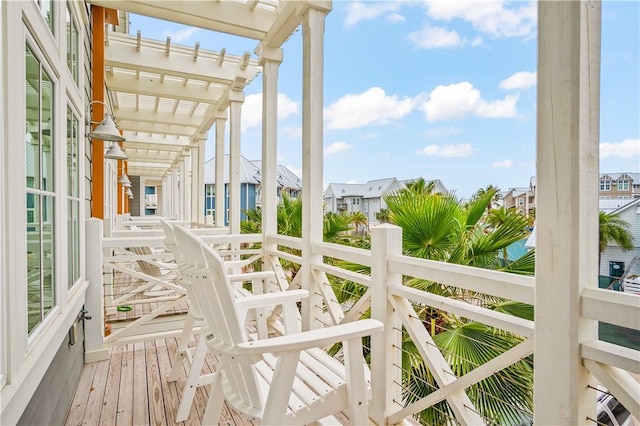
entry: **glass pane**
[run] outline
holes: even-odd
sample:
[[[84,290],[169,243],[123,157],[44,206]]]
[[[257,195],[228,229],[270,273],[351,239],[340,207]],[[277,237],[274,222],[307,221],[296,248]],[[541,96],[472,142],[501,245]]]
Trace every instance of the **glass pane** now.
[[[41,306],[40,302],[41,290],[40,286],[41,278],[41,260],[40,219],[40,195],[27,194],[27,207],[26,211],[27,219],[27,292],[28,314],[28,328],[29,334],[41,321]]]
[[[53,207],[54,198],[43,196],[42,208],[43,206],[42,217],[42,272],[43,300],[44,316],[54,307],[54,243],[53,239],[54,231],[54,205]]]
[[[74,200],[69,200],[68,203],[68,278],[69,276],[68,285],[70,288],[77,280],[80,276],[79,242],[79,202]]]
[[[67,3],[66,16],[66,23],[67,45],[67,63],[68,67],[74,79],[77,83],[78,71],[78,66],[77,62],[78,54],[78,32],[68,4]]]
[[[73,114],[70,108],[67,107],[67,152],[67,192],[70,197],[73,193],[73,180],[74,175],[73,170]]]
[[[38,2],[40,7],[41,13],[44,19],[52,33],[54,33],[53,16],[54,16],[53,9],[53,0],[39,0]]]
[[[39,127],[40,117],[40,65],[33,53],[27,45],[26,52],[26,73],[25,78],[26,108],[26,132],[25,136],[26,148],[26,165],[27,187],[34,188],[40,188],[40,131]]]
[[[54,145],[52,141],[54,133],[53,128],[53,110],[54,106],[53,91],[53,84],[46,72],[42,72],[42,94],[42,110],[41,114],[42,144],[42,173],[43,177],[42,186],[43,190],[53,191],[53,158],[53,147]]]
[[[79,197],[79,192],[78,181],[79,181],[78,158],[79,141],[78,140],[78,120],[69,107],[67,109],[67,183],[68,195],[72,197]]]

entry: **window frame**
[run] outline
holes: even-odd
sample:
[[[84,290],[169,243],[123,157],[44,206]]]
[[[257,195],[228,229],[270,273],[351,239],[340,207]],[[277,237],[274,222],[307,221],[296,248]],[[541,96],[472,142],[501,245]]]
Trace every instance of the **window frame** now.
[[[34,223],[38,223],[38,252],[39,308],[40,317],[38,322],[30,326],[29,288],[29,237],[28,230],[30,221],[25,221],[25,236],[27,243],[25,254],[26,260],[26,274],[25,278],[26,292],[26,331],[29,339],[35,338],[46,323],[48,318],[53,318],[52,314],[60,304],[60,300],[56,262],[59,213],[56,196],[60,189],[56,179],[58,171],[56,163],[57,147],[57,128],[56,124],[57,116],[57,93],[59,81],[48,61],[35,40],[28,36],[24,41],[25,63],[23,81],[27,84],[26,52],[29,51],[38,64],[38,131],[38,149],[37,174],[33,177],[34,187],[25,186],[27,205],[23,211],[28,215],[29,211],[29,196],[32,196],[34,206],[38,204],[38,218]],[[42,112],[45,106],[42,101],[44,74],[51,85],[49,142],[50,146],[49,160],[51,169],[50,176],[44,176],[45,160],[44,149],[45,145],[44,140],[43,116]],[[45,290],[44,277],[45,263],[46,259],[51,266],[50,275],[51,306],[45,306]],[[46,221],[44,217],[45,213],[51,215],[49,235],[51,239],[49,256],[46,255],[44,230]],[[23,93],[25,101],[24,107],[25,117],[28,106],[26,88]],[[24,176],[28,178],[27,173],[27,163],[25,150]],[[32,133],[27,127],[27,137]],[[50,183],[46,185],[46,178],[50,178]]]

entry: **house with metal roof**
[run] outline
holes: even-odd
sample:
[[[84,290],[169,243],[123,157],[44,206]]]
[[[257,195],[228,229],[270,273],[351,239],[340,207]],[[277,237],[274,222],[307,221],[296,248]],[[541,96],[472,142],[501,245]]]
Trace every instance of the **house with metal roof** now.
[[[245,211],[261,207],[262,201],[261,184],[262,180],[261,161],[250,161],[241,155],[239,171],[240,177],[240,195],[241,221],[246,219]],[[277,165],[277,194],[279,199],[285,194],[292,198],[300,197],[302,190],[302,180],[284,165]],[[214,157],[204,164],[204,201],[205,215],[215,217],[216,179],[216,162]],[[229,222],[229,184],[230,180],[229,155],[224,156],[224,194],[225,204],[224,221],[225,227]]]

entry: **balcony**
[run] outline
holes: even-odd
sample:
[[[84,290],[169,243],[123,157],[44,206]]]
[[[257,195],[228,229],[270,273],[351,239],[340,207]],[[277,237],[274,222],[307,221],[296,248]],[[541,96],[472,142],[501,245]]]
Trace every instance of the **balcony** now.
[[[229,234],[229,228],[195,228],[195,232],[229,258],[247,259],[247,263],[281,271],[283,261],[296,266],[297,273],[290,281],[283,273],[277,276],[277,286],[285,290],[309,286],[305,281],[312,277],[316,289],[311,311],[300,313],[315,329],[357,320],[371,308],[371,317],[384,321],[386,333],[371,337],[371,381],[373,392],[370,411],[371,420],[378,424],[412,423],[414,417],[429,410],[449,422],[471,424],[505,424],[476,407],[464,390],[490,377],[498,388],[522,391],[507,372],[509,368],[548,369],[541,374],[556,374],[555,367],[536,364],[535,349],[546,350],[547,345],[534,346],[535,322],[482,306],[474,299],[449,298],[407,286],[407,279],[416,278],[449,286],[460,292],[535,305],[535,278],[403,256],[401,229],[390,224],[373,228],[371,251],[323,242],[311,243],[314,260],[306,262],[302,239],[270,234]],[[109,359],[86,365],[67,420],[69,425],[111,418],[122,424],[145,423],[173,424],[183,390],[187,371],[182,371],[178,382],[168,382],[189,302],[177,285],[177,291],[145,297],[137,289],[158,283],[176,284],[171,254],[162,251],[164,236],[157,223],[147,220],[145,230],[108,230],[104,239],[100,220],[89,219],[87,240],[90,257],[100,263],[94,283],[103,281],[97,300],[87,301],[103,306],[104,322],[110,331],[88,354],[109,350]],[[454,369],[457,363],[434,339],[438,334],[449,331],[440,324],[429,323],[424,314],[426,310],[466,319],[514,337],[520,342],[509,348],[502,348],[485,363],[463,373]],[[637,350],[599,340],[596,333],[592,339],[581,341],[579,354],[594,377],[628,407],[633,407],[637,382],[629,373],[640,374]],[[583,290],[581,298],[581,318],[594,324],[598,321],[638,331],[638,296],[594,288]],[[424,386],[433,387],[427,396],[414,395],[416,383],[407,380],[411,374],[401,360],[408,355],[419,357],[434,379],[433,383],[419,381]],[[198,388],[187,425],[201,422],[207,395],[206,388]],[[361,288],[339,303],[331,283],[336,278],[357,284]],[[525,423],[534,413],[496,395],[496,403],[513,405],[513,412],[520,412]],[[221,424],[246,424],[247,420],[228,408]],[[340,267],[340,261],[361,265],[372,272],[368,275]],[[140,266],[146,262],[165,266],[167,271],[148,272]],[[477,341],[470,337],[466,341],[490,351],[497,350],[489,342]],[[130,248],[133,241],[150,249],[141,255]],[[206,372],[215,370],[215,359],[207,354]],[[594,403],[599,389],[595,385],[586,389]],[[118,312],[118,306],[133,306],[129,313]],[[415,352],[406,352],[408,346],[415,347]],[[345,425],[348,417],[340,417]]]

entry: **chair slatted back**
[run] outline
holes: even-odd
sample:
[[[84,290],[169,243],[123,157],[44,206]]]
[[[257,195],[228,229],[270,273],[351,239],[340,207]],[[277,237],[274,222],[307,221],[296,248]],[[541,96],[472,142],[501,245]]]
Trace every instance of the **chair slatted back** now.
[[[189,263],[186,260],[186,258],[177,243],[173,225],[162,219],[160,221],[165,233],[164,246],[171,251],[173,255],[180,274],[180,283],[185,289],[190,300],[190,309],[193,316],[198,318],[202,318],[202,310],[192,287],[192,283],[184,278],[190,267]]]
[[[177,243],[190,265],[186,278],[191,281],[195,295],[202,309],[202,313],[207,322],[209,333],[206,337],[211,348],[216,350],[221,359],[220,368],[224,378],[230,383],[230,388],[235,390],[239,405],[247,405],[251,407],[263,407],[264,403],[259,388],[260,384],[254,364],[257,360],[238,356],[234,346],[247,341],[247,334],[234,295],[234,290],[231,283],[223,260],[220,255],[197,236],[184,227],[176,225],[174,231]]]
[[[141,259],[136,260],[138,265],[144,274],[154,277],[162,277],[163,273],[159,266]],[[129,247],[128,250],[138,255],[150,255],[154,254],[150,247]]]

